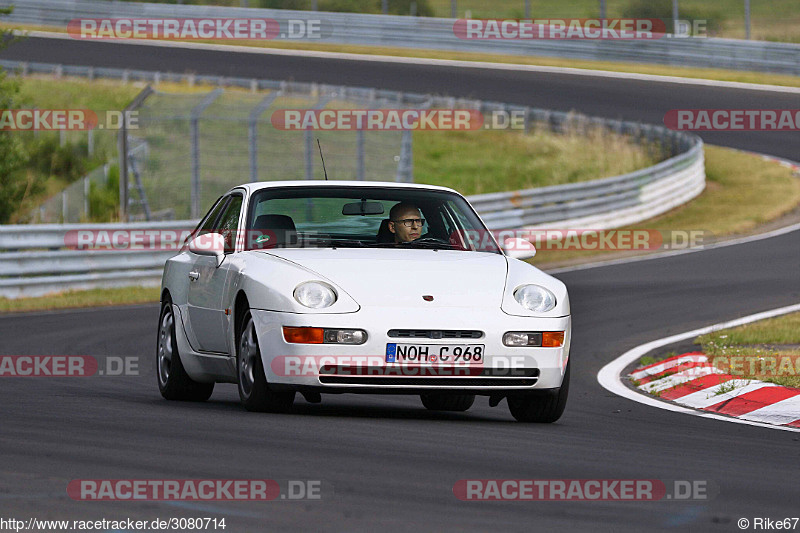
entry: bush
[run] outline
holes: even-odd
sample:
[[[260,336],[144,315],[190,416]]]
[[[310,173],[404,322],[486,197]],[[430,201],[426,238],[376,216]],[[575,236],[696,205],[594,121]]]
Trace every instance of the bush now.
[[[119,205],[119,166],[113,165],[109,168],[108,177],[106,183],[101,185],[94,183],[90,183],[89,198],[89,211],[91,215],[91,220],[97,222],[107,222],[117,220]]]
[[[43,136],[34,140],[29,147],[28,166],[43,176],[53,176],[70,183],[86,174],[87,170],[86,148],[85,143],[70,143],[60,146],[59,136],[49,135]]]
[[[366,13],[377,14],[382,13],[382,0],[317,0],[319,11],[338,12]],[[388,0],[388,10],[390,14],[401,15],[409,15],[411,11],[411,4],[416,2],[416,15],[421,16],[434,16],[434,12],[427,0]],[[310,10],[312,5],[310,0],[258,0],[257,5],[263,8],[300,10]]]
[[[622,18],[646,18],[661,19],[665,21],[668,33],[672,31],[673,27],[672,0],[631,0],[622,11]],[[685,8],[679,3],[679,18],[683,20],[707,20],[706,30],[710,36],[718,34],[723,27],[726,16],[724,12],[717,9],[705,7],[697,7]]]

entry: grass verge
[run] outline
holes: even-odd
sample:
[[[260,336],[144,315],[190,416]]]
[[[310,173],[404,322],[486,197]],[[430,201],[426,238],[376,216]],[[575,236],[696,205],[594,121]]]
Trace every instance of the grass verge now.
[[[800,206],[800,179],[792,174],[792,170],[771,161],[765,161],[759,156],[727,148],[705,145],[707,188],[694,200],[653,219],[623,229],[640,229],[645,228],[664,232],[697,230],[703,232],[705,242],[727,237],[756,232],[760,226],[779,219]],[[636,254],[633,252],[608,252],[597,250],[544,250],[531,261],[536,265],[551,268],[581,263],[589,260],[598,261]]]
[[[756,379],[785,386],[800,388],[800,313],[790,314],[715,332],[698,337],[694,342],[701,345],[704,353],[709,356],[709,361],[720,370],[745,379]]]
[[[160,297],[160,289],[156,287],[126,287],[124,288],[103,288],[62,292],[40,297],[12,299],[0,297],[0,313],[6,313],[39,311],[58,309],[125,305],[158,302]]]

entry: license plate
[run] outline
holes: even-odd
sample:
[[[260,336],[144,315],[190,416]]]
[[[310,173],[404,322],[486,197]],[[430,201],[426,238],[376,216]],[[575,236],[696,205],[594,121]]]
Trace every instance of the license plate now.
[[[439,364],[482,364],[484,356],[484,345],[480,344],[428,344],[406,343],[387,343],[386,350],[386,363]]]

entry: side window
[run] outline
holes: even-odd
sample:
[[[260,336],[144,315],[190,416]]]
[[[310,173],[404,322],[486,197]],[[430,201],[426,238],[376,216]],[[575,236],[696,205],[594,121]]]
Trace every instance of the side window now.
[[[199,235],[207,234],[215,229],[215,223],[226,204],[229,197],[226,196],[219,199],[211,210],[202,224],[196,232]]]
[[[217,225],[216,231],[222,234],[225,239],[225,253],[232,253],[235,251],[236,239],[241,209],[243,201],[243,197],[239,195],[233,195]]]

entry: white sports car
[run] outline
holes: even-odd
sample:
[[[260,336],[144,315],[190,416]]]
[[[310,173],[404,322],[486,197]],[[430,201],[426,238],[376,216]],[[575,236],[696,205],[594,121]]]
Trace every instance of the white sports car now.
[[[252,411],[284,411],[290,409],[298,391],[310,402],[320,402],[322,393],[374,393],[419,394],[426,409],[464,411],[472,405],[476,395],[488,396],[493,407],[506,397],[512,415],[521,422],[553,422],[562,415],[568,395],[571,318],[566,285],[520,259],[536,253],[528,241],[507,237],[501,247],[464,197],[449,188],[412,184],[334,181],[290,181],[242,184],[218,199],[176,256],[167,261],[163,275],[157,350],[157,374],[160,393],[169,400],[208,400],[216,382],[237,383],[242,405]]]

